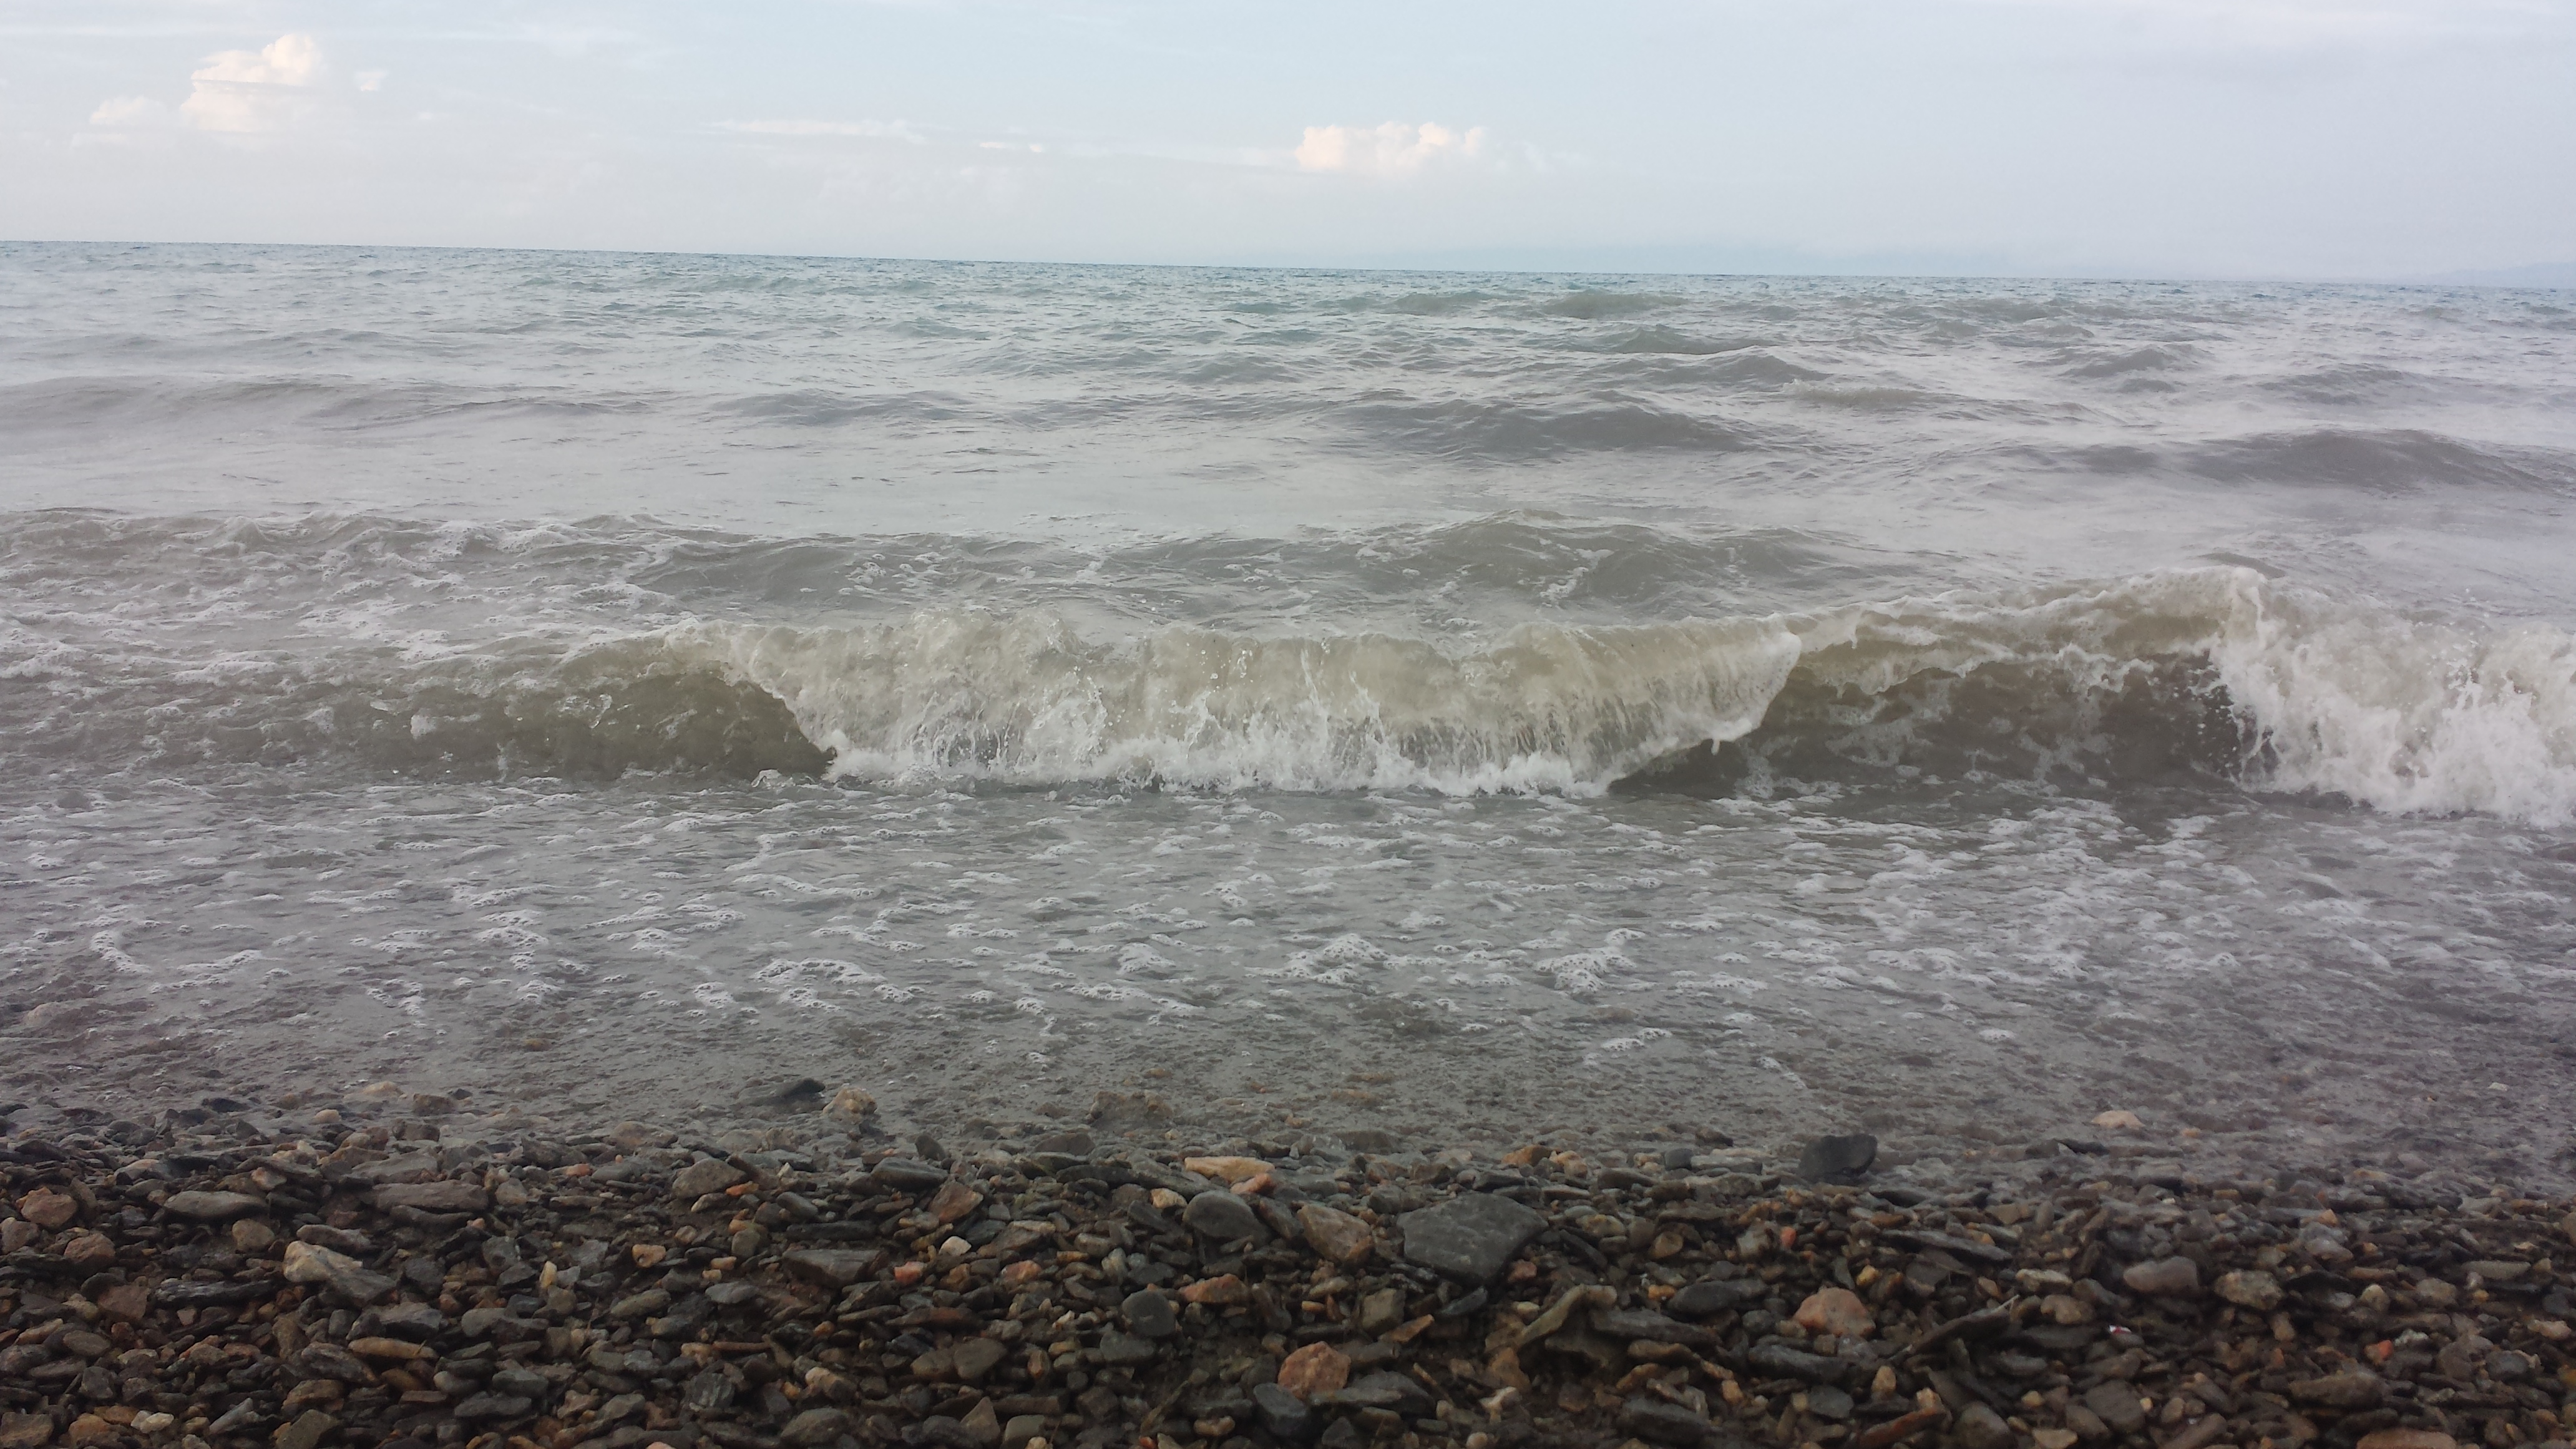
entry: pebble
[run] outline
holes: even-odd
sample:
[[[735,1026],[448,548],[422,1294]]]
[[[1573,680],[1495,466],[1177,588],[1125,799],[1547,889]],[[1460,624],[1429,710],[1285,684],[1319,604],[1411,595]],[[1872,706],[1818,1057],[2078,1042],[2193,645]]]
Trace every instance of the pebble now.
[[[489,1129],[460,1099],[421,1137],[402,1093],[347,1101],[305,1137],[65,1138],[67,1157],[0,1158],[7,1200],[61,1220],[0,1219],[13,1258],[0,1270],[0,1449],[147,1444],[153,1449],[431,1449],[679,1449],[918,1444],[967,1449],[1307,1449],[1533,1449],[1553,1443],[1779,1443],[1855,1449],[2070,1449],[2148,1434],[2160,1449],[2329,1441],[2359,1449],[2451,1449],[2545,1442],[2571,1382],[2570,1281],[2547,1257],[2568,1207],[2496,1197],[2452,1214],[2365,1177],[2231,1188],[2121,1176],[2117,1161],[2057,1158],[2104,1179],[1936,1195],[1891,1179],[1769,1187],[1752,1173],[1704,1176],[1660,1146],[1593,1158],[1533,1152],[1502,1168],[1388,1142],[1355,1158],[1241,1141],[1168,1156],[1062,1133],[1018,1152],[918,1144],[897,1156],[876,1127],[832,1122],[706,1143],[637,1123],[572,1143]]]
[[[1811,1182],[1828,1183],[1855,1182],[1867,1173],[1875,1161],[1879,1144],[1873,1134],[1861,1133],[1819,1138],[1808,1144],[1801,1154],[1797,1169],[1797,1175]]]

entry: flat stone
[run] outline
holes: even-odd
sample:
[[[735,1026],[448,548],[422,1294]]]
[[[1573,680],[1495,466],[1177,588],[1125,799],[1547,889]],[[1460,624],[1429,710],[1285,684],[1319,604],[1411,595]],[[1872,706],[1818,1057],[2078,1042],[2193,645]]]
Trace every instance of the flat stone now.
[[[1597,1312],[1593,1327],[1607,1336],[1624,1341],[1682,1345],[1709,1350],[1717,1345],[1716,1335],[1709,1330],[1651,1310],[1614,1310]]]
[[[1478,1287],[1499,1277],[1518,1253],[1546,1227],[1545,1217],[1517,1202],[1492,1193],[1469,1192],[1442,1204],[1401,1215],[1405,1259],[1463,1284]]]
[[[1705,1319],[1723,1312],[1738,1311],[1768,1298],[1770,1287],[1757,1278],[1709,1279],[1685,1286],[1665,1303],[1665,1311],[1674,1317],[1686,1319]]]
[[[952,1350],[952,1366],[957,1378],[964,1383],[979,1383],[999,1366],[1007,1355],[1007,1346],[996,1340],[984,1336],[959,1341]]]
[[[54,1425],[49,1414],[0,1413],[0,1449],[39,1449],[50,1441],[54,1431]]]
[[[1098,1351],[1104,1364],[1115,1367],[1137,1367],[1152,1363],[1160,1355],[1161,1349],[1151,1340],[1113,1330],[1102,1335]]]
[[[1715,1426],[1703,1416],[1682,1405],[1644,1397],[1631,1397],[1623,1403],[1617,1415],[1617,1426],[1622,1432],[1653,1443],[1678,1446],[1697,1446],[1715,1432]]]
[[[407,1208],[436,1213],[481,1212],[489,1206],[489,1195],[477,1184],[447,1180],[390,1184],[375,1189],[374,1202],[379,1210]]]
[[[674,1199],[692,1201],[700,1197],[721,1192],[745,1180],[745,1174],[727,1162],[711,1158],[693,1163],[679,1170],[671,1180],[670,1195]]]
[[[1337,1391],[1348,1382],[1352,1365],[1349,1357],[1329,1344],[1318,1342],[1303,1347],[1288,1355],[1278,1370],[1277,1386],[1302,1402],[1311,1402],[1318,1395]]]
[[[850,1430],[849,1416],[841,1410],[830,1408],[815,1408],[798,1413],[779,1433],[779,1442],[794,1449],[817,1449],[834,1442]]]
[[[288,1281],[308,1285],[323,1285],[363,1307],[390,1295],[395,1285],[392,1279],[367,1270],[355,1260],[335,1251],[299,1241],[286,1246],[282,1271]]]
[[[1310,1442],[1321,1429],[1321,1419],[1305,1402],[1275,1382],[1255,1385],[1251,1393],[1255,1414],[1261,1426],[1284,1443],[1299,1444]]]
[[[2095,1386],[2083,1395],[2082,1404],[2112,1430],[2123,1435],[2143,1432],[2146,1422],[2145,1411],[2141,1406],[2139,1393],[2133,1384],[2123,1380],[2111,1380]]]
[[[525,1416],[535,1408],[532,1401],[525,1397],[478,1392],[456,1403],[451,1411],[456,1418],[465,1422],[508,1420]]]
[[[78,1199],[40,1186],[18,1199],[17,1210],[20,1216],[46,1230],[58,1230],[77,1218],[79,1210]]]
[[[362,1314],[352,1329],[353,1336],[382,1336],[418,1341],[426,1340],[446,1330],[448,1323],[446,1315],[432,1305],[415,1303],[383,1304]]]
[[[235,1192],[191,1190],[173,1194],[162,1204],[164,1212],[198,1221],[221,1222],[267,1211],[267,1204],[263,1198]]]
[[[2131,1291],[2156,1296],[2195,1296],[2201,1288],[2197,1265],[2188,1258],[2172,1257],[2133,1264],[2123,1272],[2122,1281]]]
[[[890,1157],[878,1163],[871,1173],[871,1177],[880,1187],[899,1192],[912,1193],[938,1188],[949,1180],[947,1169],[916,1159]]]
[[[1407,1419],[1428,1418],[1434,1413],[1435,1403],[1429,1391],[1409,1375],[1390,1371],[1372,1372],[1330,1395],[1317,1395],[1313,1401],[1338,1407],[1385,1410]]]
[[[1047,1421],[1043,1415],[1021,1414],[1012,1417],[1003,1423],[998,1442],[998,1449],[1024,1449],[1028,1442],[1046,1433]]]
[[[1238,1241],[1255,1237],[1263,1232],[1255,1212],[1242,1199],[1229,1193],[1207,1192],[1192,1198],[1182,1214],[1184,1222],[1200,1236],[1221,1243]]]
[[[1296,1217],[1308,1241],[1322,1258],[1346,1265],[1356,1265],[1364,1261],[1372,1251],[1374,1231],[1368,1223],[1353,1215],[1315,1203],[1305,1203],[1296,1208]]]
[[[2261,1312],[2269,1312],[2279,1305],[2283,1297],[2282,1287],[2272,1274],[2258,1270],[2240,1270],[2221,1274],[2214,1286],[2216,1292],[2224,1301]]]
[[[845,1288],[874,1275],[883,1263],[886,1254],[879,1250],[833,1249],[801,1249],[782,1254],[779,1260],[782,1269],[791,1277],[828,1287]]]
[[[1852,1366],[1842,1359],[1822,1356],[1790,1348],[1780,1343],[1761,1343],[1747,1352],[1746,1361],[1753,1367],[1774,1376],[1800,1379],[1808,1382],[1838,1384],[1847,1376]]]
[[[953,1224],[984,1201],[984,1196],[961,1181],[952,1179],[943,1183],[934,1194],[926,1206],[941,1225]]]
[[[2289,1386],[2291,1397],[2300,1402],[2337,1410],[2364,1410],[2378,1407],[2384,1398],[2385,1384],[2377,1376],[2365,1371],[2354,1369],[2294,1382]]]
[[[1120,1306],[1130,1330],[1140,1336],[1151,1339],[1170,1338],[1179,1332],[1179,1325],[1170,1301],[1153,1289],[1145,1289],[1128,1295]]]
[[[279,1432],[273,1441],[275,1449],[316,1449],[324,1437],[338,1426],[338,1421],[328,1414],[318,1410],[308,1410]]]
[[[1875,1160],[1879,1142],[1872,1134],[1860,1133],[1819,1138],[1809,1144],[1802,1152],[1797,1169],[1798,1176],[1812,1182],[1853,1182],[1865,1175]]]
[[[2436,1431],[2404,1428],[2388,1428],[2375,1431],[2362,1437],[2355,1449],[2460,1449],[2457,1441],[2450,1435]]]
[[[2017,1442],[2016,1434],[2000,1415],[1987,1405],[1981,1402],[1970,1404],[1956,1416],[1950,1437],[1963,1449],[2011,1449]]]
[[[1386,1333],[1400,1325],[1404,1320],[1405,1293],[1399,1286],[1365,1293],[1360,1299],[1354,1327],[1362,1334],[1373,1337]]]
[[[140,1323],[149,1313],[152,1292],[147,1284],[137,1282],[114,1286],[100,1293],[96,1301],[99,1308],[108,1317],[130,1324]]]

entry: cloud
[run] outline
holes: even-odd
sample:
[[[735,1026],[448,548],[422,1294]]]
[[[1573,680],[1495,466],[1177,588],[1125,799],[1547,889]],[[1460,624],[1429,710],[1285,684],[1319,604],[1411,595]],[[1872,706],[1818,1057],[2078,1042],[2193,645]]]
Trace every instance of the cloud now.
[[[889,121],[832,121],[805,119],[777,119],[773,120],[723,121],[716,123],[718,129],[739,134],[802,137],[853,137],[900,140],[916,144],[922,144],[928,139],[909,123],[900,119]]]
[[[379,92],[390,73],[385,70],[377,69],[357,72],[353,78],[356,88],[362,92]]]
[[[202,67],[192,73],[193,93],[178,109],[183,119],[200,130],[228,133],[253,133],[280,130],[311,107],[308,89],[321,71],[323,60],[319,45],[311,34],[289,32],[256,52],[244,50],[223,51],[208,57]]]
[[[1409,176],[1427,167],[1475,160],[1485,152],[1488,133],[1484,127],[1471,127],[1462,133],[1435,123],[1412,125],[1392,121],[1372,128],[1334,125],[1307,128],[1293,156],[1300,170],[1386,177]]]
[[[121,128],[160,125],[171,117],[171,110],[160,101],[147,97],[131,96],[110,98],[102,102],[89,117],[89,123],[94,126]]]

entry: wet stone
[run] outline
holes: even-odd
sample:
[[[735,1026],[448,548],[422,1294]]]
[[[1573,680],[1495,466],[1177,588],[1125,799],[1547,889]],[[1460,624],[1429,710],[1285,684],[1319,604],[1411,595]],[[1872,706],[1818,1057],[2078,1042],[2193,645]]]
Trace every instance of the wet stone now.
[[[1152,1363],[1161,1352],[1154,1341],[1115,1330],[1102,1334],[1098,1352],[1103,1363],[1115,1367],[1134,1367]]]
[[[1183,1211],[1183,1219],[1191,1229],[1203,1237],[1218,1243],[1234,1242],[1255,1237],[1263,1232],[1255,1213],[1242,1199],[1226,1192],[1205,1192],[1192,1199]]]
[[[1768,1297],[1769,1287],[1757,1278],[1704,1280],[1684,1287],[1665,1303],[1665,1309],[1673,1317],[1688,1319],[1707,1319],[1721,1313],[1739,1311]]]
[[[745,1173],[720,1160],[710,1159],[691,1164],[674,1175],[671,1181],[670,1195],[675,1199],[690,1201],[709,1194],[721,1192],[745,1180]]]
[[[171,1195],[162,1205],[164,1212],[198,1221],[221,1222],[267,1211],[267,1204],[264,1199],[240,1193],[221,1191],[182,1191]]]
[[[1122,1303],[1121,1310],[1131,1331],[1145,1339],[1162,1339],[1172,1337],[1180,1330],[1171,1302],[1158,1292],[1146,1289],[1128,1295]]]
[[[1252,1399],[1260,1424],[1275,1437],[1287,1443],[1298,1444],[1310,1442],[1321,1429],[1321,1419],[1305,1402],[1276,1383],[1263,1383],[1252,1390]]]
[[[879,1162],[870,1175],[879,1186],[894,1191],[910,1193],[937,1189],[948,1181],[949,1174],[945,1168],[915,1159],[891,1157]]]
[[[1437,1205],[1401,1215],[1405,1259],[1463,1284],[1476,1287],[1498,1278],[1518,1253],[1547,1226],[1545,1217],[1513,1200],[1489,1193],[1471,1192]]]
[[[1856,1182],[1866,1174],[1875,1161],[1879,1142],[1872,1134],[1861,1133],[1818,1138],[1802,1151],[1797,1170],[1799,1176],[1811,1182],[1834,1183]]]
[[[1703,1416],[1684,1406],[1646,1397],[1631,1397],[1622,1404],[1617,1417],[1617,1426],[1621,1431],[1651,1443],[1675,1446],[1697,1446],[1715,1433],[1715,1426]]]
[[[2137,1389],[2127,1381],[2111,1380],[2095,1386],[2083,1394],[2083,1405],[2112,1430],[2124,1435],[2142,1432],[2147,1422]]]

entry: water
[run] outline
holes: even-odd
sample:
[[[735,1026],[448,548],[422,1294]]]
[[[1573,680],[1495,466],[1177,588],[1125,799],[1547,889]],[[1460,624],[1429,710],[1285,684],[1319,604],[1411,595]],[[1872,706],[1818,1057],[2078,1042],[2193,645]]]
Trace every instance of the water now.
[[[2102,1109],[2136,1109],[2154,1151],[2206,1162],[2396,1156],[2564,1182],[2571,1144],[2554,1103],[2576,1072],[2576,298],[2544,291],[1215,271],[432,251],[15,245],[0,263],[0,1085],[28,1116],[393,1079],[582,1116],[743,1114],[794,1077],[867,1085],[895,1122],[960,1131],[1117,1109],[1200,1133],[1386,1130],[1422,1144],[1720,1129],[1757,1144],[1866,1123],[1902,1158],[2085,1135]]]

